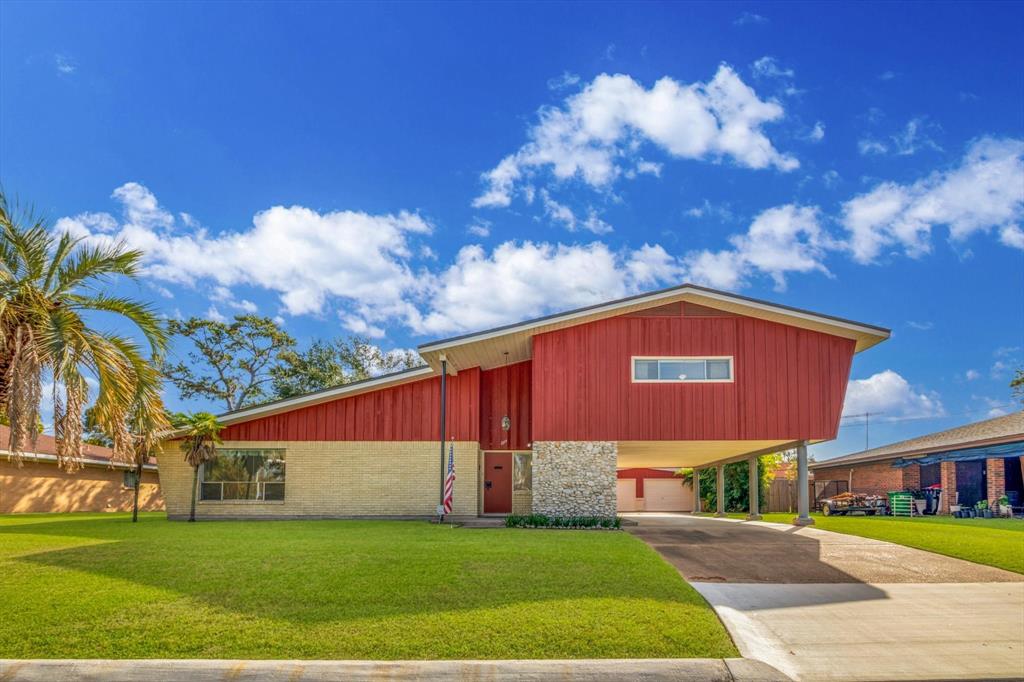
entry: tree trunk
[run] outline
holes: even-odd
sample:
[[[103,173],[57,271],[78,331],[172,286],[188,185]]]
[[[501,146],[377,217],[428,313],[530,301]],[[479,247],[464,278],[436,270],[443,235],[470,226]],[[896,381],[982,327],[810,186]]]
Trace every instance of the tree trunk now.
[[[194,466],[194,470],[191,501],[191,506],[189,522],[195,522],[195,511],[197,494],[198,484],[198,466]]]
[[[136,475],[133,502],[132,523],[137,522],[140,490],[143,467],[142,463],[138,463],[136,467],[135,474]]]

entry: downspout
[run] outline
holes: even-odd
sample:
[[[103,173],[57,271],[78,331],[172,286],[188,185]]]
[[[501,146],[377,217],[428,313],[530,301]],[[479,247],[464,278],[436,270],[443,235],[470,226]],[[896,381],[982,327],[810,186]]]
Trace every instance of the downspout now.
[[[443,520],[444,512],[444,495],[446,475],[445,448],[446,436],[446,392],[447,388],[446,384],[447,366],[446,356],[441,354],[440,403],[440,479],[438,511],[439,520]]]

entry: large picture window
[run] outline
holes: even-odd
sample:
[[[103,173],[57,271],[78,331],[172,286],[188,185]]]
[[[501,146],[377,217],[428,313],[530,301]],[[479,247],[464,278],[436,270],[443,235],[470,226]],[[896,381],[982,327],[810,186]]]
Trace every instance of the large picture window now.
[[[717,356],[713,357],[632,357],[632,381],[639,383],[720,382],[733,382],[733,358],[728,356]]]
[[[218,449],[216,458],[202,465],[200,473],[200,499],[206,501],[243,500],[266,501],[283,501],[285,492],[285,451],[277,449]]]

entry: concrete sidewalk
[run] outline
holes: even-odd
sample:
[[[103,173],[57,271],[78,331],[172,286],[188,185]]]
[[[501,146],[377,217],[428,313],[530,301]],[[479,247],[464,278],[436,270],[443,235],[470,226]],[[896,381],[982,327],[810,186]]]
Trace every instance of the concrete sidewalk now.
[[[649,681],[774,682],[790,679],[764,663],[747,659],[610,659],[602,660],[422,661],[251,661],[229,660],[0,660],[0,682],[178,682],[184,680],[191,682],[287,682],[340,680],[363,682],[388,680],[403,681],[497,680],[501,682],[563,680],[594,682],[616,682],[627,679]]]

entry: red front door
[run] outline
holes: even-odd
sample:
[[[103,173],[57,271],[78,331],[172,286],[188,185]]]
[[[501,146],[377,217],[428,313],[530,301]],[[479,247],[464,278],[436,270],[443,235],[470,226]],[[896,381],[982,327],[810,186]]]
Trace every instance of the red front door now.
[[[512,513],[512,474],[513,458],[511,453],[484,453],[484,514]]]

